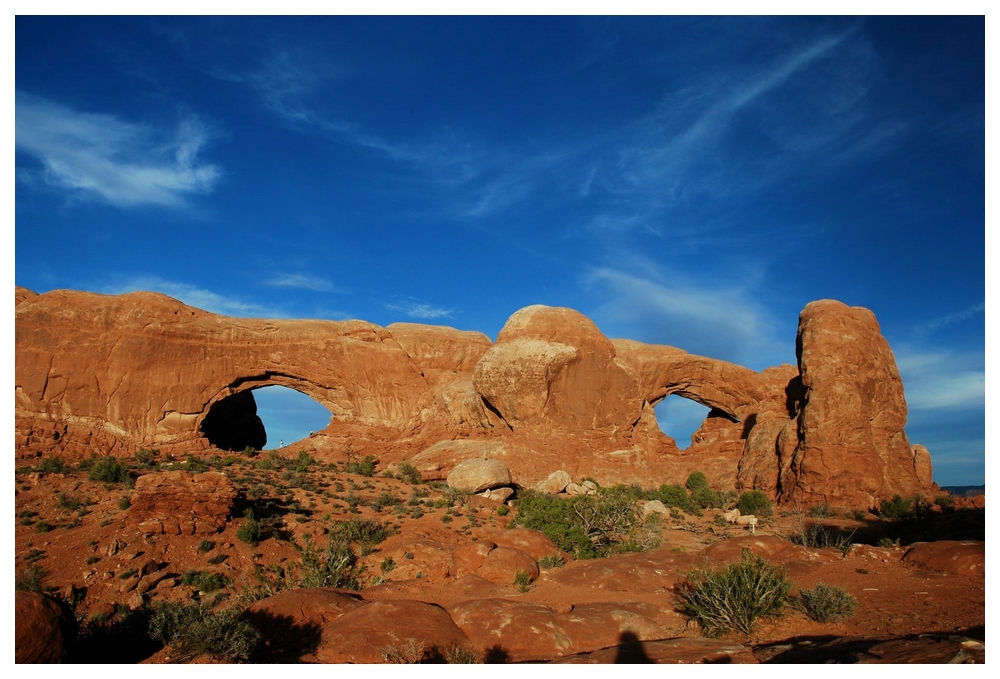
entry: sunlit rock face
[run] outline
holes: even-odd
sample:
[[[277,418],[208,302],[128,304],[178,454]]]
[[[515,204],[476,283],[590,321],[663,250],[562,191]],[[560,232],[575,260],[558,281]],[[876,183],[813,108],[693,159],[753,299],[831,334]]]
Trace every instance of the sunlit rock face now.
[[[382,327],[362,321],[234,319],[205,312],[155,292],[110,296],[63,290],[40,294],[16,287],[16,455],[21,458],[58,454],[72,460],[95,454],[131,455],[142,447],[177,453],[264,445],[266,438],[249,390],[279,384],[309,395],[335,415],[324,430],[297,444],[322,460],[372,454],[381,466],[412,459],[442,479],[467,458],[497,459],[508,466],[513,483],[530,487],[560,469],[577,482],[587,475],[602,483],[681,484],[692,471],[701,470],[717,488],[761,489],[777,501],[868,506],[878,498],[931,490],[930,454],[905,439],[906,406],[896,364],[871,312],[828,300],[809,304],[800,317],[797,366],[780,366],[760,372],[667,346],[606,338],[591,320],[574,310],[533,305],[513,314],[493,344],[483,333],[407,323]],[[682,450],[657,427],[653,406],[674,393],[712,409],[687,450]]]

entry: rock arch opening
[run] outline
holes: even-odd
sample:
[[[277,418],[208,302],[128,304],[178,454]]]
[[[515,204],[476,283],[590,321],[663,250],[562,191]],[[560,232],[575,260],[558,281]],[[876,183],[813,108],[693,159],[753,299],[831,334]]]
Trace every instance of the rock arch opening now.
[[[249,447],[259,450],[274,449],[293,443],[325,428],[333,417],[329,410],[306,394],[284,386],[272,385],[239,392],[222,399],[212,405],[201,426],[201,431],[211,444],[223,450],[241,451]]]
[[[665,434],[673,438],[679,449],[684,450],[690,446],[693,433],[698,430],[709,415],[711,409],[697,402],[678,395],[669,395],[654,406],[654,410],[659,428]]]
[[[330,410],[308,395],[291,388],[277,385],[256,389],[252,392],[256,401],[257,415],[266,428],[267,436],[266,449],[275,449],[306,438],[328,426],[333,416]]]

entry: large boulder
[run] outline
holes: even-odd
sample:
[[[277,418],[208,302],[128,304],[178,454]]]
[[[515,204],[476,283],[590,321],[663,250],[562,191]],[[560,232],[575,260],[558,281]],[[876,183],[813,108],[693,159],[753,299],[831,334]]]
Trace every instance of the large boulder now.
[[[636,376],[615,361],[615,347],[588,318],[574,310],[536,305],[522,309],[511,316],[498,335],[497,341],[481,358],[474,370],[474,386],[487,404],[515,431],[545,429],[546,433],[612,429],[637,422],[641,414],[643,398]]]
[[[366,605],[359,595],[334,588],[308,588],[283,591],[254,603],[245,610],[244,616],[263,633],[265,646],[264,657],[269,662],[296,662],[315,655],[319,646],[323,627],[346,613]]]
[[[509,485],[511,481],[510,471],[504,463],[498,460],[482,459],[472,459],[458,464],[447,477],[447,483],[452,488],[464,492],[477,493],[485,490]]]
[[[469,640],[444,609],[436,605],[417,601],[378,601],[348,612],[323,627],[316,655],[320,663],[380,663],[396,659],[414,662],[434,658],[434,654],[458,647],[465,648],[469,646]]]
[[[16,591],[14,596],[15,648],[14,662],[19,664],[34,663],[60,663],[66,660],[67,646],[72,640],[75,624],[71,617],[53,600],[42,594],[26,591]]]
[[[981,541],[966,541],[944,540],[942,541],[916,543],[904,556],[903,561],[922,568],[954,574],[968,575],[985,574],[985,543]]]

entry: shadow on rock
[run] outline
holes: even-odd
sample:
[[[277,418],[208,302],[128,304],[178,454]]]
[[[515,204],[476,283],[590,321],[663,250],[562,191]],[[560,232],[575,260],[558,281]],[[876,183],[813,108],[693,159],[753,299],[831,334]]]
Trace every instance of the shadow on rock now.
[[[322,629],[320,625],[310,622],[297,623],[291,616],[273,614],[266,611],[245,611],[243,617],[260,631],[266,641],[263,648],[259,649],[254,661],[269,663],[288,663],[301,662],[303,656],[315,654],[320,644]]]
[[[634,633],[627,631],[621,634],[617,648],[617,652],[614,661],[615,664],[649,664],[653,663],[643,648],[642,643]]]

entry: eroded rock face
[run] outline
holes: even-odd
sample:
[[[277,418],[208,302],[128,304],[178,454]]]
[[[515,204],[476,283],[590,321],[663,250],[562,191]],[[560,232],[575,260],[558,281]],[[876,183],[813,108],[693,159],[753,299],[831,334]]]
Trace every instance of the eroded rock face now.
[[[170,471],[145,474],[136,479],[129,509],[129,522],[148,534],[187,534],[214,533],[223,528],[231,511],[237,492],[231,480],[224,474],[217,472],[194,473],[185,471]]]
[[[320,459],[342,459],[348,446],[358,455],[374,454],[382,467],[408,459],[427,480],[444,479],[466,460],[481,458],[505,463],[513,484],[531,488],[560,469],[574,479],[592,477],[601,483],[681,484],[692,471],[703,471],[715,488],[761,489],[778,502],[870,506],[879,498],[931,490],[930,453],[905,438],[906,407],[896,364],[871,312],[828,300],[809,304],[800,316],[798,366],[780,366],[759,372],[674,348],[606,338],[588,318],[571,309],[531,306],[514,313],[493,345],[484,334],[408,323],[381,327],[361,321],[298,321],[225,318],[155,293],[115,296],[68,291],[37,294],[19,287],[16,291],[15,445],[19,458],[58,454],[73,461],[97,452],[124,456],[145,448],[184,453],[216,447],[239,449],[267,440],[252,402],[251,389],[278,383],[308,394],[334,413],[329,426],[309,439],[310,452]],[[712,409],[688,450],[682,450],[658,428],[653,407],[672,393],[694,400]]]
[[[798,498],[808,503],[822,499],[835,503],[876,506],[877,499],[898,493],[905,496],[928,490],[928,485],[918,475],[928,478],[929,459],[915,456],[903,428],[908,417],[903,387],[893,355],[871,311],[832,300],[821,300],[807,305],[800,315],[797,344],[800,373],[804,392],[797,420],[799,441],[790,464],[787,482],[782,481],[780,497],[784,499]]]

